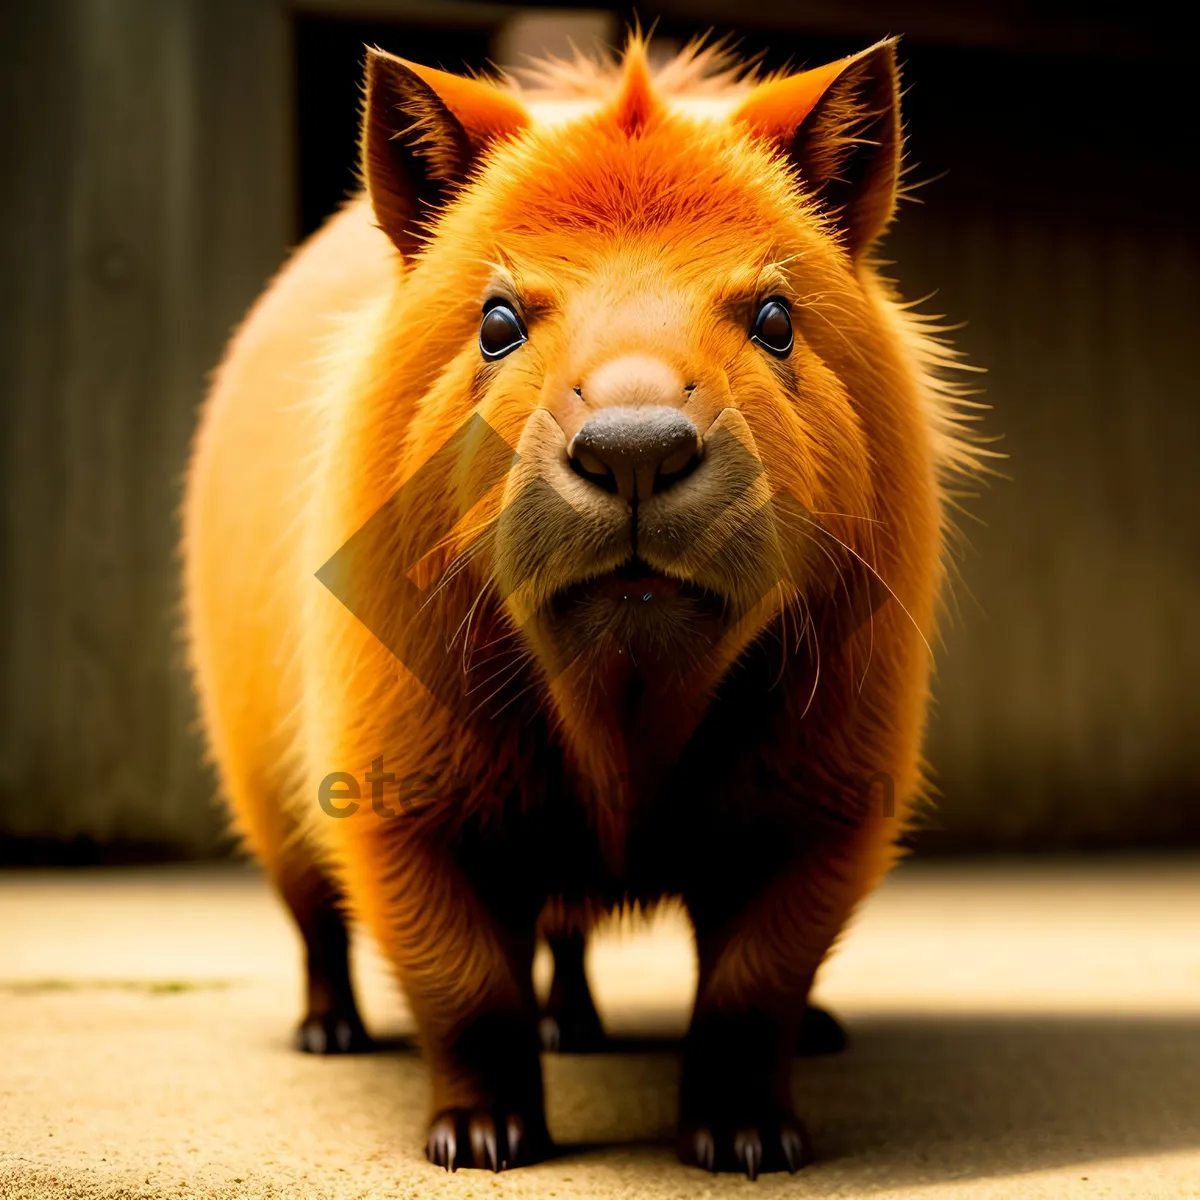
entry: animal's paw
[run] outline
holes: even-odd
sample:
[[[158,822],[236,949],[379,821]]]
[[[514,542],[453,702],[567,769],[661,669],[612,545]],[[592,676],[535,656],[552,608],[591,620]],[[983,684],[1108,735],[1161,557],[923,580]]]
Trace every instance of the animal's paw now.
[[[351,1054],[367,1053],[375,1049],[375,1044],[356,1013],[347,1014],[339,1011],[323,1014],[310,1013],[297,1028],[294,1040],[295,1047],[302,1052],[320,1055]]]
[[[801,1122],[790,1114],[744,1122],[724,1120],[718,1121],[686,1120],[681,1123],[678,1146],[679,1158],[686,1164],[698,1166],[708,1171],[742,1173],[753,1181],[761,1173],[783,1171],[793,1173],[811,1161],[811,1151],[807,1134]]]
[[[589,1005],[589,1007],[557,1012],[547,1011],[540,1018],[538,1028],[542,1047],[545,1051],[568,1054],[581,1054],[594,1053],[604,1050],[607,1045],[607,1037],[595,1009]]]
[[[463,1167],[500,1171],[537,1162],[546,1156],[551,1144],[542,1118],[528,1119],[518,1112],[502,1110],[451,1108],[436,1113],[430,1124],[426,1145],[426,1155],[429,1161],[450,1171]]]
[[[847,1044],[847,1035],[839,1021],[827,1010],[810,1004],[806,1009],[801,1023],[796,1052],[802,1057],[815,1057],[842,1052]]]

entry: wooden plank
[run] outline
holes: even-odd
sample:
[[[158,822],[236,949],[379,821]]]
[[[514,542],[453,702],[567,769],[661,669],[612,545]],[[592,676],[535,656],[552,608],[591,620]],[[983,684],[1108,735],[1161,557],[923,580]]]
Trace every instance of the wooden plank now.
[[[221,827],[188,725],[193,707],[177,641],[177,511],[182,470],[204,378],[234,322],[283,256],[290,225],[286,19],[277,4],[199,4],[184,0],[60,0],[50,5],[20,6],[16,111],[24,114],[13,153],[19,185],[5,200],[6,274],[23,299],[6,341],[8,456],[6,544],[14,588],[4,611],[3,831],[14,835],[171,840],[199,850],[211,847]]]

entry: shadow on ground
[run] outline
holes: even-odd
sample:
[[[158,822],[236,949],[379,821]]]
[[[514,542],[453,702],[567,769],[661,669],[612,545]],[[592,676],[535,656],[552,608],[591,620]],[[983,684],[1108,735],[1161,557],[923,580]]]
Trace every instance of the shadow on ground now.
[[[818,1161],[805,1175],[806,1181],[851,1184],[863,1192],[1009,1176],[1078,1164],[1082,1178],[1090,1161],[1184,1151],[1200,1146],[1200,1018],[1159,1019],[1079,1016],[953,1017],[866,1018],[850,1023],[851,1047],[838,1056],[798,1063],[795,1078],[797,1102],[813,1133]],[[610,1054],[545,1058],[551,1121],[560,1149],[558,1162],[586,1161],[598,1166],[604,1151],[619,1147],[669,1154],[678,1069],[678,1042],[656,1038],[621,1038]],[[410,1056],[412,1045],[396,1041],[391,1051]]]

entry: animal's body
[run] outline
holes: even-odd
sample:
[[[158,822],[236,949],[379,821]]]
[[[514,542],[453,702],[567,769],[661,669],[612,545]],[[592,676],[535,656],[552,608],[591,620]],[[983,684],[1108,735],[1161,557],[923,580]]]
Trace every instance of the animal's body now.
[[[721,1169],[795,1168],[807,1152],[788,1088],[797,1028],[815,972],[856,904],[888,868],[924,785],[920,755],[945,542],[944,479],[972,463],[934,369],[947,360],[872,267],[871,249],[893,215],[901,150],[892,45],[801,75],[758,83],[705,76],[705,57],[685,56],[653,78],[638,40],[609,71],[559,70],[525,93],[370,55],[363,138],[365,191],[308,241],[269,287],[231,344],[206,405],[191,465],[185,513],[186,595],[191,652],[209,742],[238,827],[293,911],[308,948],[310,996],[300,1041],[307,1049],[353,1049],[365,1043],[346,969],[346,914],[365,923],[393,963],[418,1021],[434,1084],[428,1155],[444,1165],[519,1165],[546,1150],[531,960],[537,928],[580,931],[613,906],[681,897],[695,926],[701,976],[683,1063],[679,1146],[685,1160]],[[583,1039],[597,1032],[577,938],[561,940],[557,999]]]

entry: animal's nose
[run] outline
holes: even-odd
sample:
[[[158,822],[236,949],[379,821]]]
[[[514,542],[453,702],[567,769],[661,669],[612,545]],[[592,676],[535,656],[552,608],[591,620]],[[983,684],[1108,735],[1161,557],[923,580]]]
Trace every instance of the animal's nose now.
[[[630,502],[646,499],[654,493],[662,491],[691,471],[700,459],[702,448],[700,436],[693,422],[677,408],[661,406],[618,407],[603,408],[586,422],[571,441],[567,452],[577,473]]]

